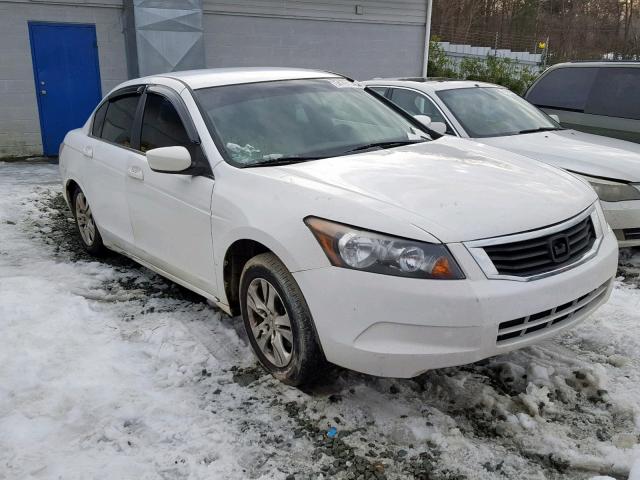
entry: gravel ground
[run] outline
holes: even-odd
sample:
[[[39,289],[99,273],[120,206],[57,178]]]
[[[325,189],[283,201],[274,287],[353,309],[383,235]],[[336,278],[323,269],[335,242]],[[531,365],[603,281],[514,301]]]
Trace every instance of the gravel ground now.
[[[588,479],[601,475],[622,480],[640,475],[640,464],[633,468],[640,453],[640,330],[640,251],[622,251],[618,280],[610,302],[579,327],[543,344],[462,367],[432,371],[412,380],[381,379],[331,367],[317,386],[301,391],[277,383],[256,364],[238,318],[230,318],[208,305],[202,298],[115,254],[96,262],[81,250],[70,215],[62,198],[55,167],[42,164],[0,164],[0,359],[0,478],[123,478],[408,479]]]

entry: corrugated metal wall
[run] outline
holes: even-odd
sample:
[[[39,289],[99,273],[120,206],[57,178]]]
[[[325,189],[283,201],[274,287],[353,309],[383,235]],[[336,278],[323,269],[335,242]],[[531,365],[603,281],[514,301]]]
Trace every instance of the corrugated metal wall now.
[[[248,15],[271,17],[312,19],[319,20],[334,20],[358,22],[415,25],[424,25],[427,0],[395,0],[391,1],[375,0],[324,0],[320,1],[308,0],[204,0],[204,9],[205,13]],[[356,13],[357,6],[361,7],[361,14]]]

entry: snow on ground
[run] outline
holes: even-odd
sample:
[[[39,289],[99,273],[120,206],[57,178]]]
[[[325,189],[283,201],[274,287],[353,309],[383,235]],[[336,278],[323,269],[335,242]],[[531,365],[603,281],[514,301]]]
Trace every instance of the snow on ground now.
[[[640,252],[622,252],[619,279],[610,302],[576,329],[544,344],[470,365],[434,371],[412,380],[379,379],[335,368],[326,371],[323,382],[304,392],[277,383],[256,365],[238,319],[231,319],[211,308],[199,297],[115,254],[98,262],[83,253],[74,235],[73,225],[61,195],[56,167],[44,164],[0,163],[0,479],[100,479],[301,478],[539,479],[640,478],[640,274]],[[325,435],[331,426],[338,430],[334,440]]]

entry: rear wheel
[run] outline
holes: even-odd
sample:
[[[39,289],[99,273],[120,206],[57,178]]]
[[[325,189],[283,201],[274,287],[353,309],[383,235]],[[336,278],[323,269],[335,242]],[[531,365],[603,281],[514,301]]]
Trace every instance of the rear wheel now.
[[[324,358],[317,340],[310,311],[302,294],[292,275],[274,254],[266,253],[257,256],[248,261],[244,268],[240,282],[240,304],[246,331],[254,351],[260,362],[274,377],[287,384],[296,386],[311,382],[324,366]]]
[[[85,250],[90,254],[98,256],[104,253],[105,249],[99,232],[92,213],[91,208],[83,192],[79,188],[73,193],[72,206],[78,232]]]

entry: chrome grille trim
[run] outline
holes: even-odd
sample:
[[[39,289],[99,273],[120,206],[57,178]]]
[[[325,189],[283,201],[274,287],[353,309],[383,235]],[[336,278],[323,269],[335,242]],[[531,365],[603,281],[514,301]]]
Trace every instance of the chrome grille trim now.
[[[596,208],[594,204],[576,216],[564,222],[548,227],[537,230],[511,235],[471,241],[463,243],[483,271],[487,278],[492,279],[523,281],[532,281],[561,273],[584,263],[596,255],[602,241],[603,235],[601,223]],[[507,275],[499,273],[485,249],[486,247],[537,239],[558,233],[577,225],[591,215],[596,238],[591,248],[572,263],[541,273],[528,276]]]

